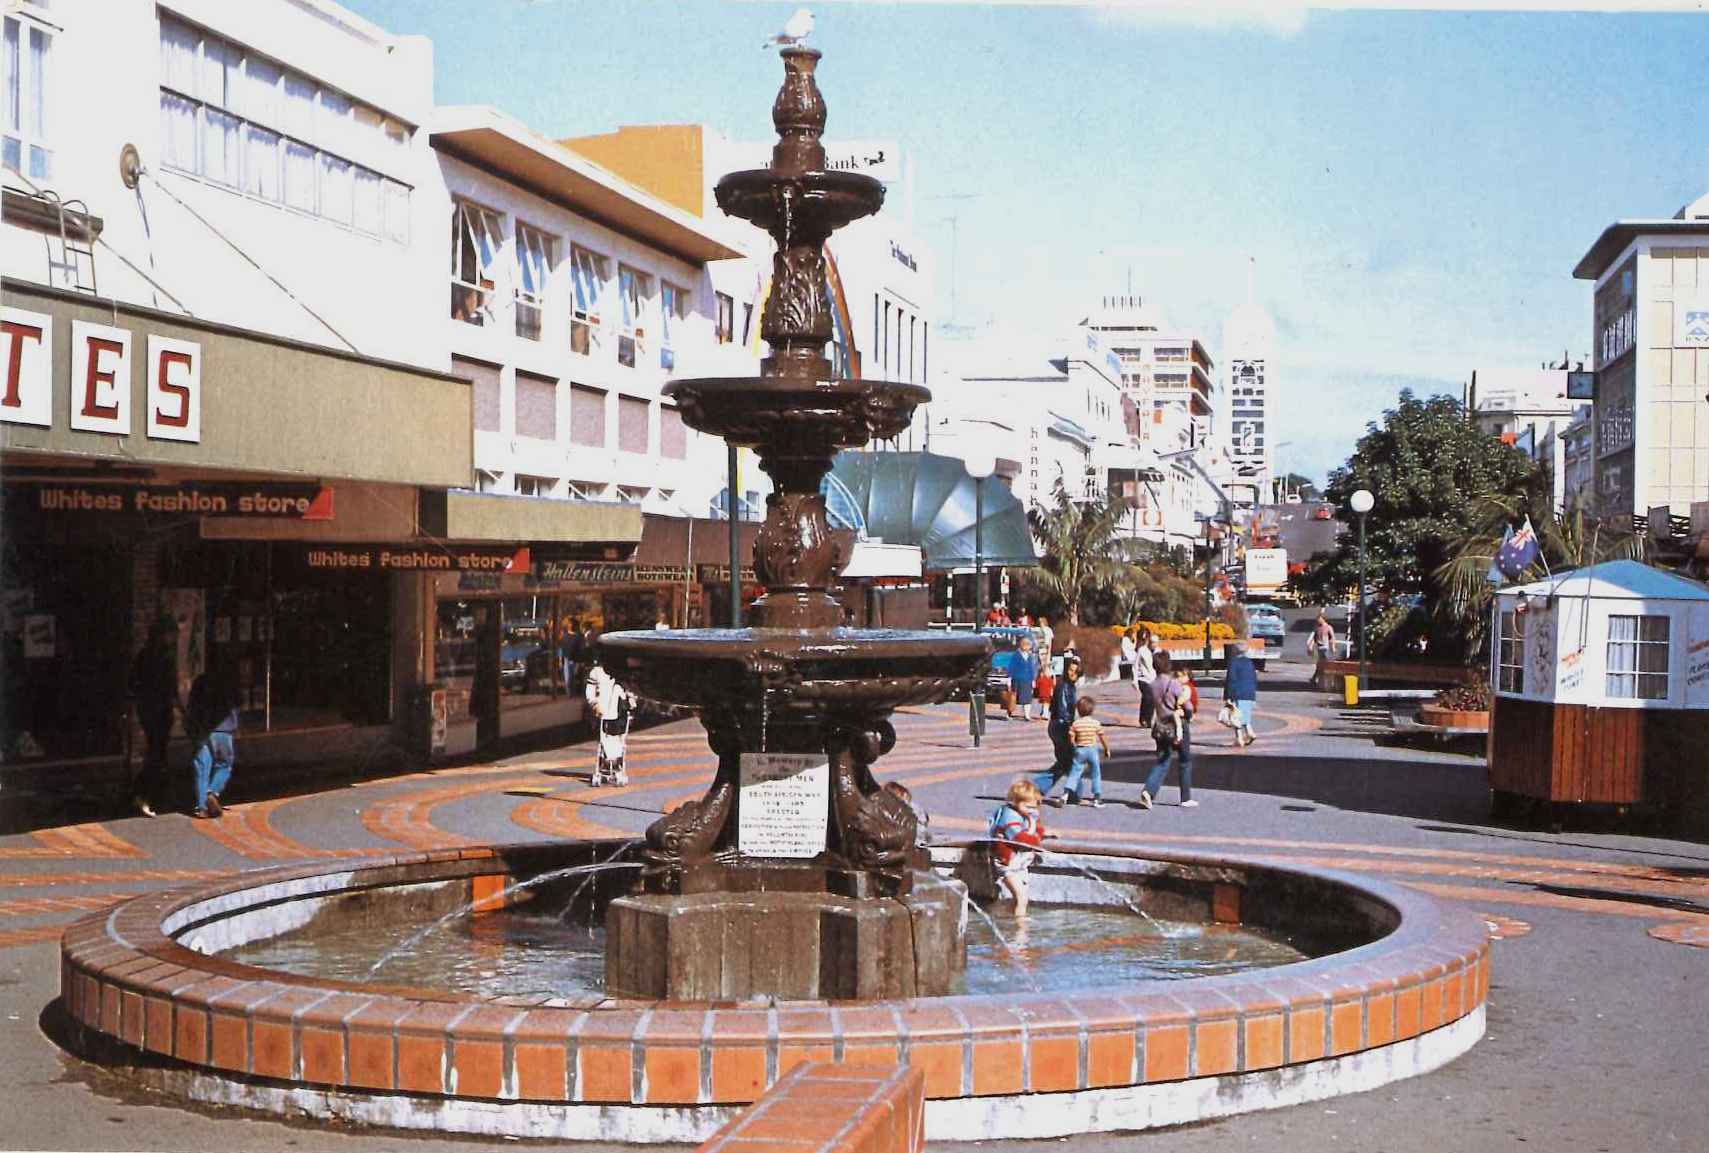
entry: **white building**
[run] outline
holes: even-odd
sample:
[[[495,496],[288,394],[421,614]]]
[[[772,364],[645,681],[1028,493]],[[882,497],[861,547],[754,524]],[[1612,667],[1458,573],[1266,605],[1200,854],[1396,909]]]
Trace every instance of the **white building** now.
[[[660,389],[673,375],[750,374],[757,364],[739,345],[710,269],[744,254],[725,233],[489,108],[439,108],[430,127],[441,179],[429,190],[436,220],[450,222],[436,231],[450,276],[433,309],[456,373],[474,381],[476,467],[480,491],[633,504],[662,515],[704,514],[724,484],[724,442],[688,429]]]
[[[1554,507],[1559,511],[1568,505],[1568,429],[1590,409],[1590,397],[1571,397],[1569,385],[1575,374],[1563,366],[1518,370],[1481,370],[1473,374],[1465,389],[1463,400],[1470,419],[1480,431],[1521,449],[1548,472],[1552,482]]]

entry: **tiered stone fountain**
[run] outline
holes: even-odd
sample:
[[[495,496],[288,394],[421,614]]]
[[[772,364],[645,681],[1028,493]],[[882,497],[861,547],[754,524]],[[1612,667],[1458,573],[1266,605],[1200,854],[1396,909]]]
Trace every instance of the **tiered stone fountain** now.
[[[648,997],[888,997],[947,992],[963,953],[959,891],[943,886],[914,889],[916,817],[907,803],[878,787],[870,768],[896,741],[887,717],[897,706],[939,701],[983,677],[990,649],[979,635],[842,629],[843,608],[829,592],[844,559],[829,531],[821,484],[837,452],[900,433],[929,393],[918,385],[835,377],[823,350],[832,333],[823,247],[835,229],[879,210],[885,189],[865,174],[827,170],[821,138],[828,115],[813,74],[821,53],[797,46],[782,50],[786,76],[772,111],[779,138],[767,169],[730,173],[715,188],[722,210],[763,227],[777,241],[772,289],[760,328],[771,349],[757,378],[682,379],[666,385],[689,426],[756,450],[775,487],[755,549],[755,572],[767,591],[752,608],[751,629],[627,632],[604,637],[601,657],[608,670],[641,697],[697,708],[720,763],[706,796],[663,817],[649,829],[646,892],[613,902],[607,916],[607,986],[615,992]]]

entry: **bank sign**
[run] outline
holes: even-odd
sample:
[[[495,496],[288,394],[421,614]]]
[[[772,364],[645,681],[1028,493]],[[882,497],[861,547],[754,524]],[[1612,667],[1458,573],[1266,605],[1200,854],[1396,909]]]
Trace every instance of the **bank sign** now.
[[[71,322],[70,372],[67,379],[69,427],[74,430],[124,437],[131,435],[133,424],[133,373],[137,351],[131,330],[75,320]],[[53,427],[54,324],[51,315],[7,307],[0,309],[0,369],[4,374],[4,387],[0,394],[0,423]],[[144,351],[145,383],[142,419],[147,438],[200,443],[202,351],[198,343],[149,333]]]

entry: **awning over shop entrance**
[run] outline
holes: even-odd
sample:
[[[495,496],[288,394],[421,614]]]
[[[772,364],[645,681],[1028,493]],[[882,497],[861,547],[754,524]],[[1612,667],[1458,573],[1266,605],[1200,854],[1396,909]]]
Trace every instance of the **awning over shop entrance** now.
[[[833,527],[844,528],[890,543],[916,545],[924,551],[927,569],[943,570],[972,566],[975,552],[975,487],[961,460],[928,453],[846,452],[839,455],[824,485]],[[1003,482],[992,477],[983,483],[982,518],[978,536],[982,563],[991,567],[1036,565],[1037,558],[1021,504]]]

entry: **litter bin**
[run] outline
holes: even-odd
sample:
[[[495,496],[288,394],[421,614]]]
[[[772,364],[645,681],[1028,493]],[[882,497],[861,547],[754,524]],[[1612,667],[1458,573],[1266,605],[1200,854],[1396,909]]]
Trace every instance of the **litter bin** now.
[[[1359,704],[1360,694],[1360,687],[1358,675],[1353,674],[1347,674],[1343,676],[1344,702],[1346,706],[1355,706]]]

